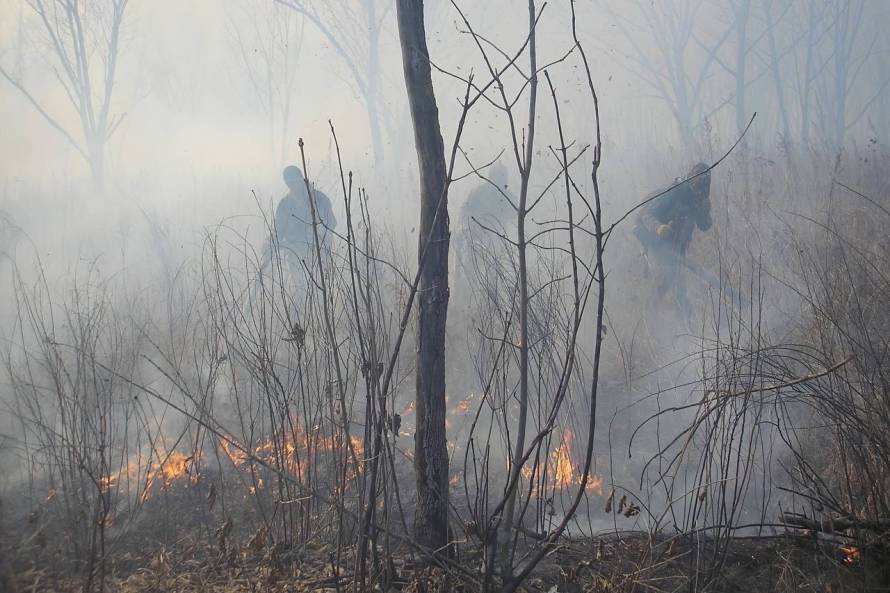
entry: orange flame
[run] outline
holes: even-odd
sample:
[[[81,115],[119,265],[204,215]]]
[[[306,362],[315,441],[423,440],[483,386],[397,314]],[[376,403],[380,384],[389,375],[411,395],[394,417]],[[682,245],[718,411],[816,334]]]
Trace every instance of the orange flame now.
[[[194,461],[201,458],[200,454],[193,456],[186,456],[183,452],[175,451],[168,453],[161,450],[153,461],[151,457],[147,460],[141,453],[136,453],[123,468],[116,472],[103,476],[99,480],[99,488],[104,493],[108,493],[114,488],[120,491],[133,491],[134,486],[138,485],[139,491],[138,497],[141,502],[148,500],[152,495],[156,484],[160,484],[162,488],[167,489],[183,477],[190,473]],[[197,474],[193,474],[192,479],[197,480]]]
[[[579,484],[581,479],[577,477],[571,456],[571,446],[574,436],[571,430],[566,429],[559,447],[551,453],[551,459],[554,470],[554,477],[553,484],[556,489],[564,489],[576,483],[576,479]]]
[[[526,464],[520,469],[520,473],[525,480],[530,481],[534,478],[535,471],[531,464]]]
[[[471,400],[473,397],[472,393],[466,398],[458,402],[452,411],[456,414],[462,415],[467,414],[470,410]]]
[[[359,459],[361,461],[364,456],[364,447],[363,438],[359,436],[355,435],[350,435],[350,441],[353,449],[356,455]]]
[[[189,457],[178,451],[172,451],[162,463],[158,472],[163,481],[165,487],[169,487],[174,482],[187,474],[194,458]]]
[[[602,497],[603,491],[603,479],[601,476],[594,474],[590,474],[586,485],[584,490],[589,494],[596,494]]]
[[[252,458],[270,465],[283,464],[287,471],[303,480],[308,477],[312,459],[315,464],[319,453],[335,451],[345,451],[342,434],[325,435],[321,426],[313,426],[310,431],[298,425],[292,432],[264,439],[247,451],[237,446],[235,440],[220,439],[219,447],[223,453],[236,468],[243,468]],[[187,476],[196,482],[198,478],[194,464],[203,457],[200,451],[191,456],[177,450],[167,452],[162,449],[147,458],[141,452],[134,455],[122,469],[99,478],[98,485],[102,492],[110,492],[113,488],[120,490],[126,479],[125,491],[137,484],[139,501],[146,502],[158,488],[166,489]],[[353,479],[359,474],[364,458],[364,443],[361,435],[349,435],[349,444],[356,457],[354,464],[352,456],[348,457],[348,478]],[[260,479],[255,489],[251,488],[251,495],[265,487]],[[56,490],[50,490],[47,496],[48,501],[57,495]]]
[[[255,495],[259,490],[263,490],[265,486],[264,480],[260,477],[257,481],[255,486],[251,486],[247,489],[250,495]]]
[[[293,431],[259,441],[249,454],[242,451],[237,447],[225,440],[220,440],[220,448],[233,465],[239,468],[245,465],[248,460],[255,459],[263,463],[276,466],[281,463],[288,472],[302,480],[307,480],[312,464],[317,462],[317,455],[321,453],[343,450],[343,441],[339,435],[324,435],[320,426],[312,426],[311,435],[302,426],[298,425]],[[364,442],[362,436],[351,434],[349,438],[349,446],[354,454],[359,466],[364,459]],[[353,479],[357,474],[356,468],[349,467],[348,479]],[[353,459],[350,453],[348,460],[351,467]]]
[[[842,552],[843,556],[843,562],[848,565],[851,565],[856,563],[860,560],[861,556],[861,551],[858,547],[850,545],[845,545],[840,547],[840,551]]]
[[[546,470],[551,477],[549,481],[553,490],[563,490],[575,486],[581,486],[582,477],[573,460],[571,449],[574,436],[572,430],[566,429],[558,447],[550,453],[548,466]],[[603,478],[595,474],[590,474],[584,488],[586,493],[602,495]],[[537,479],[537,474],[532,463],[529,462],[521,468],[520,473],[523,478],[528,481],[533,481]],[[538,485],[534,485],[532,489],[532,495],[538,495]]]
[[[100,480],[100,489],[102,493],[107,492],[118,482],[119,475],[111,475],[103,476]]]
[[[226,440],[220,440],[220,447],[228,459],[237,467],[245,463],[246,457],[244,453],[237,449]]]

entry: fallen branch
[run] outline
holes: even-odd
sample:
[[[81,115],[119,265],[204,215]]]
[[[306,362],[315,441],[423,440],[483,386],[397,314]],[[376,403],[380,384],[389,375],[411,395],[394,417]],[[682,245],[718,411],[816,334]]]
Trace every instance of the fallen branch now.
[[[813,519],[797,513],[784,512],[780,516],[780,521],[787,526],[802,528],[825,533],[834,533],[854,529],[863,529],[879,533],[890,532],[890,519],[868,520],[863,520],[847,517],[830,517],[820,520]]]

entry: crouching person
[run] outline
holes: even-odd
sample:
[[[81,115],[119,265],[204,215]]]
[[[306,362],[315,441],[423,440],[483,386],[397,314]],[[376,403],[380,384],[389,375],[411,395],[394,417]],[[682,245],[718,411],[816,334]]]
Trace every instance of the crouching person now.
[[[667,298],[672,300],[674,309],[685,319],[689,319],[691,312],[686,283],[687,253],[696,228],[703,232],[709,230],[712,224],[710,194],[710,172],[707,164],[699,163],[688,174],[686,180],[647,204],[641,210],[633,232],[643,247],[644,255],[656,278],[653,302]]]

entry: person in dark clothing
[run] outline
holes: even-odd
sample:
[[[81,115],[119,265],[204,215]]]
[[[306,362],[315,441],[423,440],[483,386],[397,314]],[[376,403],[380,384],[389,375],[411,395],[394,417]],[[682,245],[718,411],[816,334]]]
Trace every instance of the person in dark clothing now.
[[[499,162],[495,162],[492,166],[487,180],[472,190],[465,201],[460,210],[460,228],[470,228],[474,219],[480,224],[500,232],[508,230],[516,223],[516,213],[508,200],[516,201],[509,191],[507,169]]]
[[[472,264],[473,249],[482,250],[486,249],[491,245],[490,241],[497,241],[490,231],[511,237],[515,232],[516,222],[516,212],[509,201],[518,202],[508,188],[508,172],[505,166],[499,162],[495,162],[486,175],[487,179],[471,191],[460,209],[453,241],[456,260],[456,270],[455,285],[468,282],[472,272],[468,269]]]
[[[264,248],[262,269],[269,264],[276,248],[283,258],[296,259],[295,263],[305,259],[310,259],[314,251],[313,219],[310,199],[302,171],[297,167],[292,165],[285,168],[283,172],[283,179],[289,190],[277,206],[273,222],[273,234],[267,241]],[[337,222],[333,212],[330,198],[313,187],[312,198],[314,198],[319,239],[325,244],[327,237],[327,231],[335,229]]]
[[[643,247],[645,257],[654,260],[656,279],[656,297],[662,298],[672,292],[675,303],[683,316],[688,318],[690,310],[686,288],[685,271],[686,266],[685,258],[695,230],[708,231],[712,225],[710,195],[710,169],[705,163],[699,163],[692,168],[685,181],[651,201],[641,209],[634,232]]]

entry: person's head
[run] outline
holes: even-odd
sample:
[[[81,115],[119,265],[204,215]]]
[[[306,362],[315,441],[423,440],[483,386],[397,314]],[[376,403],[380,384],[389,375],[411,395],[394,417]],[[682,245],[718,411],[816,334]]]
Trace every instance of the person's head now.
[[[694,210],[697,214],[696,219],[697,226],[703,231],[707,231],[712,226],[710,195],[710,168],[706,163],[700,162],[693,167],[687,177],[692,193],[693,198],[696,202]]]
[[[700,162],[692,167],[686,178],[693,180],[689,183],[694,187],[702,191],[707,192],[710,187],[710,168],[706,163]]]
[[[283,179],[285,183],[290,190],[298,190],[304,182],[303,174],[300,168],[291,164],[283,169]]]
[[[491,167],[487,176],[491,182],[502,189],[506,187],[508,182],[508,173],[507,169],[500,161],[496,161]]]

